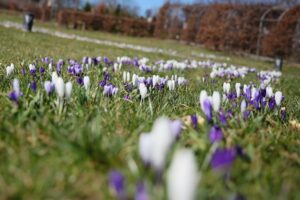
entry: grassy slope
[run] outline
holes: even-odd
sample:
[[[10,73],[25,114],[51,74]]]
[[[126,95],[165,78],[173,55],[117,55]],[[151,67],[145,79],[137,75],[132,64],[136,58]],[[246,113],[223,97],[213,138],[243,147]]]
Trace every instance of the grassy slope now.
[[[108,171],[113,168],[121,169],[125,173],[130,193],[134,192],[134,182],[140,178],[145,172],[137,155],[137,144],[138,136],[141,132],[149,131],[155,118],[163,114],[175,119],[189,114],[200,113],[198,103],[198,96],[201,89],[213,90],[221,87],[222,80],[211,86],[196,83],[205,71],[199,70],[179,72],[191,81],[190,87],[180,89],[172,94],[166,92],[153,97],[152,101],[155,115],[151,116],[147,103],[141,106],[137,98],[132,103],[124,102],[122,97],[111,100],[99,96],[93,100],[85,100],[81,98],[82,89],[75,87],[73,95],[74,99],[68,103],[62,115],[58,115],[53,102],[55,98],[47,98],[44,94],[41,85],[37,96],[31,92],[22,85],[27,101],[22,102],[22,106],[18,108],[14,107],[6,98],[11,80],[5,77],[5,66],[13,61],[18,68],[24,60],[26,64],[41,56],[52,56],[56,59],[61,58],[73,58],[80,59],[84,56],[106,55],[112,57],[124,55],[133,56],[146,56],[156,60],[167,56],[156,54],[148,54],[52,37],[37,33],[28,34],[20,31],[0,27],[0,77],[2,81],[0,85],[0,163],[0,199],[85,199],[111,199],[107,189],[106,176]],[[300,195],[298,188],[300,181],[299,169],[300,161],[300,134],[292,129],[288,124],[282,124],[274,117],[258,119],[245,124],[231,125],[236,128],[226,130],[227,139],[243,146],[252,159],[251,163],[245,163],[238,160],[233,167],[233,178],[227,182],[227,189],[225,189],[221,179],[210,170],[204,170],[203,179],[199,188],[199,196],[206,198],[212,198],[228,196],[238,191],[250,199],[299,199]],[[300,106],[299,69],[290,66],[285,68],[284,75],[280,83],[275,85],[277,89],[282,89],[286,97],[286,104],[290,118],[300,119]],[[190,146],[196,153],[200,164],[208,150],[209,143],[206,135],[207,127],[202,127],[200,131],[196,132],[189,128],[185,130],[183,136],[175,146]],[[86,32],[66,30],[61,31],[73,32],[102,39],[106,38],[144,45],[181,49],[187,54],[190,47],[171,41],[137,39],[103,33]],[[271,64],[238,57],[232,57],[233,62],[263,68],[270,68]],[[100,78],[100,71],[89,75],[93,81],[92,90],[97,91],[96,84]],[[139,169],[138,174],[129,169],[134,161]],[[151,188],[152,196],[157,195],[161,192],[159,188]],[[26,84],[29,80],[17,75]],[[46,24],[49,28],[53,28],[53,24]],[[49,74],[42,79],[50,79]],[[1,18],[14,18],[9,15]],[[116,74],[119,80],[122,74]]]

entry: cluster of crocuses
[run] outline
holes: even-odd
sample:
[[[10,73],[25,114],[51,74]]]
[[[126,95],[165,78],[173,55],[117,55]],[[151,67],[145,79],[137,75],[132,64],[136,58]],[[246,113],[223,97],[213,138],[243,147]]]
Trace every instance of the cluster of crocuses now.
[[[166,87],[171,91],[176,89],[174,88],[182,86],[186,84],[187,84],[187,80],[183,77],[175,75],[172,75],[170,79],[168,76],[162,77],[158,75],[154,75],[150,77],[146,77],[137,75],[138,74],[132,74],[131,76],[130,72],[124,71],[123,74],[123,82],[125,86],[125,89],[130,92],[133,88],[138,88],[142,99],[145,99],[148,95],[149,90],[155,89],[160,90],[161,90]]]
[[[149,170],[153,169],[159,179],[161,181],[165,172],[167,173],[166,180],[168,198],[174,200],[191,200],[195,198],[197,185],[199,181],[199,175],[198,166],[193,151],[186,149],[179,149],[175,151],[173,158],[168,168],[166,167],[167,163],[167,157],[171,152],[173,144],[180,136],[182,129],[182,123],[179,119],[174,121],[164,117],[160,117],[155,122],[150,133],[142,133],[139,138],[139,153],[144,165],[148,167],[147,169]],[[112,171],[109,175],[109,182],[118,199],[125,199],[127,196],[124,180],[124,176],[118,171]],[[150,199],[146,186],[143,182],[140,181],[137,183],[135,199],[138,200]]]
[[[207,91],[203,90],[200,93],[200,105],[202,110],[206,117],[209,122],[213,122],[213,112],[215,117],[215,121],[219,121],[221,124],[226,125],[227,119],[232,118],[234,114],[241,114],[245,120],[249,118],[250,114],[253,113],[263,111],[267,109],[272,110],[276,107],[279,109],[284,98],[281,91],[277,91],[274,95],[273,93],[273,89],[270,85],[266,87],[262,84],[258,88],[255,84],[243,85],[243,86],[239,83],[235,83],[235,90],[231,90],[231,84],[227,82],[223,82],[223,95],[221,96],[220,92],[214,91],[212,95],[208,95]],[[286,112],[281,112],[283,119],[285,119]],[[224,107],[222,109],[221,104],[223,103]],[[285,109],[280,109],[283,110],[285,111]]]
[[[240,77],[243,78],[249,73],[257,72],[255,68],[244,67],[246,66],[241,67],[237,67],[233,65],[232,65],[228,67],[213,67],[211,72],[210,75],[211,78],[220,77],[226,77],[227,79],[231,79]]]

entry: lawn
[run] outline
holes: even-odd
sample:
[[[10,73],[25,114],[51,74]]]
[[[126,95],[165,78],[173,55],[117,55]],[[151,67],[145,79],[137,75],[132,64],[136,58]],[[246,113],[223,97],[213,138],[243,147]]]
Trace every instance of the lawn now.
[[[180,136],[171,147],[166,158],[166,167],[159,176],[153,169],[145,167],[139,153],[139,138],[141,133],[150,132],[155,120],[161,116],[166,116],[172,120],[189,118],[191,114],[205,117],[199,104],[199,95],[202,89],[211,94],[215,91],[223,92],[223,82],[230,82],[232,92],[236,81],[246,85],[252,82],[259,86],[259,80],[255,73],[250,73],[244,78],[234,78],[230,80],[226,78],[208,78],[211,70],[201,68],[180,70],[176,69],[160,72],[154,71],[147,73],[129,65],[124,65],[121,70],[112,70],[112,66],[102,61],[84,72],[84,76],[89,76],[91,85],[88,91],[76,83],[76,78],[68,73],[66,64],[62,66],[61,76],[65,82],[70,81],[73,85],[71,98],[58,102],[57,94],[47,95],[44,89],[44,82],[51,79],[51,73],[41,59],[47,56],[54,59],[54,72],[58,59],[75,59],[81,62],[84,56],[94,57],[99,56],[114,60],[118,57],[125,56],[141,58],[148,57],[151,64],[160,59],[175,59],[180,61],[185,58],[202,60],[193,56],[190,52],[207,53],[231,57],[227,64],[255,67],[259,70],[273,70],[272,63],[232,55],[228,53],[213,52],[172,41],[144,38],[136,38],[99,32],[70,30],[59,27],[59,31],[100,39],[180,51],[181,57],[156,53],[148,53],[59,38],[39,33],[28,33],[11,28],[0,27],[0,161],[0,199],[116,199],[115,195],[110,187],[108,177],[111,170],[119,170],[125,178],[126,193],[129,199],[134,199],[136,183],[140,181],[144,182],[149,196],[153,199],[167,199],[167,173],[175,151],[184,147],[193,151],[201,177],[196,194],[196,199],[237,199],[237,197],[248,199],[300,199],[300,131],[289,121],[296,120],[298,124],[300,120],[300,68],[286,63],[281,79],[271,83],[274,92],[280,90],[285,96],[281,106],[286,108],[286,120],[282,120],[279,111],[266,109],[259,111],[253,111],[247,120],[243,120],[239,114],[241,98],[237,99],[238,107],[227,120],[227,125],[222,125],[214,115],[211,124],[205,120],[195,128],[189,122],[185,125]],[[175,91],[169,91],[167,87],[161,90],[152,89],[143,101],[137,87],[128,93],[122,81],[123,71],[128,71],[132,74],[149,77],[155,74],[162,76],[177,74],[186,78],[188,82],[182,86],[176,85]],[[208,163],[213,149],[217,146],[221,148],[229,148],[237,145],[242,147],[244,155],[235,159],[233,163],[225,169],[215,171]],[[111,77],[110,82],[119,88],[119,92],[111,97],[103,96],[103,88],[97,85],[103,78],[103,71],[106,67]],[[223,139],[217,143],[211,144],[208,134],[213,122],[220,126],[224,135]],[[23,93],[18,102],[12,102],[8,97],[14,78],[18,79]],[[43,74],[30,75],[28,66],[35,62],[37,69],[45,66],[46,70]],[[16,21],[21,17],[1,12],[0,20]],[[15,68],[13,74],[7,76],[6,67],[14,62]],[[56,24],[37,22],[38,26],[56,29]],[[221,103],[224,110],[234,109],[232,103]],[[37,85],[36,91],[29,85],[34,81]],[[123,99],[125,95],[130,95],[130,100]],[[25,69],[25,74],[21,74],[21,69]]]

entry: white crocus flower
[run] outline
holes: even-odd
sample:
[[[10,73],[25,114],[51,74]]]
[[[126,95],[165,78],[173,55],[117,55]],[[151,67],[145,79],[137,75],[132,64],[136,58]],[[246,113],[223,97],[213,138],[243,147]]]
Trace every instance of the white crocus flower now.
[[[142,99],[145,99],[147,95],[147,88],[144,83],[140,83],[139,86],[139,91]]]
[[[195,199],[198,184],[200,175],[199,176],[198,170],[197,163],[194,155],[192,151],[187,149],[183,149],[176,151],[167,175],[167,183],[168,199],[173,200],[191,200]]]
[[[275,101],[277,106],[280,106],[282,98],[282,92],[281,91],[277,91],[275,94]]]
[[[139,152],[140,156],[146,165],[151,163],[151,154],[153,146],[153,134],[149,133],[142,133],[139,138]]]
[[[71,96],[72,90],[72,83],[71,82],[67,82],[65,85],[65,95],[68,100]]]
[[[84,76],[83,81],[84,86],[86,90],[89,90],[90,86],[90,78],[88,76]]]
[[[224,82],[223,85],[223,89],[224,93],[228,94],[230,91],[230,83],[228,83]]]
[[[199,97],[201,109],[204,110],[204,102],[207,97],[208,96],[206,91],[204,90],[203,89],[200,93],[200,99]]]
[[[170,91],[171,90],[175,90],[175,81],[173,80],[168,80],[167,84]]]
[[[218,112],[220,108],[221,98],[220,93],[216,91],[214,91],[212,97],[212,106],[215,112]]]
[[[241,92],[240,88],[241,86],[241,84],[240,83],[236,83],[235,86],[237,97],[239,97]]]
[[[241,107],[241,113],[245,113],[244,112],[246,109],[246,105],[247,107],[246,102],[244,99],[241,103],[240,109]]]
[[[10,64],[12,65],[7,66],[6,71],[7,76],[11,75],[13,73],[14,69],[14,64]]]
[[[272,87],[270,86],[269,85],[266,89],[266,95],[268,98],[272,98],[274,96]]]
[[[164,117],[159,117],[155,122],[153,126],[152,132],[153,136],[153,144],[150,158],[151,162],[151,165],[158,171],[164,170],[163,169],[166,161],[166,157],[169,150],[175,138],[174,134],[172,134],[172,130],[170,125],[170,121],[168,118]]]
[[[59,98],[63,99],[64,95],[64,90],[65,90],[64,86],[64,82],[62,78],[61,77],[57,77],[54,83],[55,84],[55,88],[56,92],[59,97]]]

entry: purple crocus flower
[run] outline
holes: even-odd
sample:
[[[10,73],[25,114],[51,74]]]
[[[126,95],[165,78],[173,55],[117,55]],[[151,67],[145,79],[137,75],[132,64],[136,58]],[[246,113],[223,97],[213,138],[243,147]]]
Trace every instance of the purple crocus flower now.
[[[243,112],[243,119],[246,120],[249,118],[251,111],[247,109]]]
[[[286,121],[286,110],[287,109],[283,108],[281,110],[281,119],[284,121]]]
[[[124,100],[129,101],[130,100],[130,96],[129,95],[125,95],[124,98]]]
[[[40,73],[40,74],[44,74],[45,70],[46,69],[42,67],[39,69]]]
[[[272,110],[273,110],[276,104],[275,99],[274,97],[273,97],[269,99],[268,104],[269,108]]]
[[[21,71],[22,75],[26,75],[24,74],[26,73],[24,68],[22,68]]]
[[[34,81],[33,80],[30,84],[30,87],[33,92],[36,92],[37,86],[36,82]]]
[[[110,64],[110,60],[106,57],[104,57],[103,60],[105,64],[109,65]]]
[[[224,112],[222,111],[220,111],[219,116],[221,124],[225,126],[227,123],[227,118]]]
[[[77,64],[74,65],[74,68],[73,68],[76,75],[80,75],[82,73],[83,69],[81,65],[77,63]]]
[[[182,124],[181,120],[173,120],[175,121],[171,121],[171,131],[175,137],[175,138],[179,138],[180,135],[182,130]]]
[[[203,103],[204,106],[203,107],[204,110],[203,111],[206,116],[207,119],[210,123],[212,120],[212,106],[210,100],[207,98],[206,98]]]
[[[219,169],[223,168],[230,167],[236,158],[236,152],[235,148],[229,148],[221,149],[219,148],[213,153],[211,161],[211,165],[213,169]]]
[[[30,74],[33,76],[37,75],[36,74],[36,69],[30,69]]]
[[[99,85],[100,87],[104,87],[106,84],[107,83],[106,80],[101,80],[100,82],[99,80]]]
[[[121,172],[114,170],[116,171],[111,171],[109,175],[109,184],[110,186],[113,190],[117,196],[118,200],[119,198],[120,200],[125,199],[126,195],[125,194],[124,177],[121,173]]]
[[[11,101],[16,102],[18,101],[19,97],[20,96],[16,93],[18,92],[13,91],[9,93],[8,96]]]
[[[190,116],[191,118],[191,123],[194,129],[197,129],[198,125],[198,120],[196,115],[192,115]]]
[[[49,81],[45,81],[44,86],[46,92],[48,96],[49,95],[53,92],[55,88],[54,89],[54,84]]]
[[[9,93],[9,95],[8,96],[11,101],[17,102],[20,96],[22,96],[22,92],[21,92],[19,83],[18,79],[14,79],[13,82],[13,91]]]
[[[88,57],[84,56],[82,60],[83,65],[84,64],[88,64]]]
[[[149,200],[149,197],[145,188],[145,186],[143,182],[139,182],[136,187],[136,189],[135,200]]]
[[[220,127],[216,126],[213,126],[210,130],[209,137],[211,142],[214,143],[219,141],[223,139],[223,133]]]
[[[83,78],[81,77],[77,77],[76,80],[78,84],[82,86],[84,83],[83,82]]]

